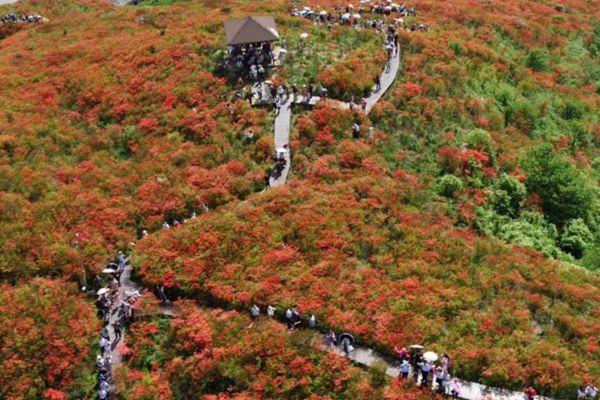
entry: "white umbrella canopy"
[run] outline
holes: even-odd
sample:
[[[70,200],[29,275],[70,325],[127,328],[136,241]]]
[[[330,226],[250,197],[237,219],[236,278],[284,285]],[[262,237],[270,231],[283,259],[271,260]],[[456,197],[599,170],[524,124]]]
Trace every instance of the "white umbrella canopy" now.
[[[327,11],[324,11],[324,10],[320,12],[319,15],[324,16],[328,15]]]
[[[352,17],[356,19],[360,19],[361,17],[361,15],[359,14],[353,14]]]
[[[113,274],[117,272],[115,269],[109,268],[107,268],[102,271],[103,274]]]
[[[97,295],[100,296],[104,294],[109,292],[109,289],[107,288],[102,288],[97,291]]]
[[[424,349],[424,346],[418,344],[414,344],[409,346],[410,349],[417,349],[419,350]]]
[[[304,40],[308,38],[309,34],[305,32],[306,33],[301,33],[300,35],[300,39]]]
[[[434,362],[438,360],[438,354],[432,351],[428,351],[423,354],[423,359],[428,362]]]

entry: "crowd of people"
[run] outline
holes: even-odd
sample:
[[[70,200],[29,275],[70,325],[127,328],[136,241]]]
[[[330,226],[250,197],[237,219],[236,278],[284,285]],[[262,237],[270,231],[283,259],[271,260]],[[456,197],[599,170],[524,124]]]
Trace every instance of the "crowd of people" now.
[[[103,272],[103,278],[97,276],[94,281],[94,288],[97,294],[96,304],[99,318],[101,318],[104,324],[98,343],[99,353],[96,358],[98,399],[103,400],[114,398],[112,379],[112,351],[122,338],[125,327],[134,320],[134,303],[141,296],[138,290],[121,291],[121,275],[125,269],[127,260],[123,252],[119,251],[115,260],[107,265],[107,267]],[[113,333],[112,338],[110,333],[111,329]]]
[[[461,387],[460,381],[451,375],[451,365],[450,358],[447,354],[443,354],[439,357],[434,352],[423,352],[423,346],[417,345],[407,347],[395,348],[400,364],[399,369],[399,374],[401,378],[406,379],[413,377],[421,387],[429,387],[434,391],[440,394],[450,396],[456,398],[460,397]]]
[[[577,399],[580,400],[584,399],[586,400],[590,400],[595,399],[598,395],[598,388],[591,382],[586,385],[583,385],[578,388],[577,395]]]
[[[24,15],[26,14],[19,15],[11,12],[0,16],[0,24],[26,23],[38,23],[47,21],[45,18],[38,14]]]
[[[428,27],[422,23],[406,24],[404,17],[416,17],[416,12],[413,6],[408,7],[403,4],[396,4],[389,0],[384,2],[365,3],[355,8],[353,5],[349,4],[344,7],[340,6],[334,6],[332,11],[323,10],[317,7],[314,10],[309,7],[298,8],[294,7],[290,10],[290,15],[306,18],[318,25],[325,25],[327,29],[331,29],[336,25],[345,25],[352,26],[356,28],[373,28],[382,31],[389,25],[386,21],[389,17],[395,17],[393,21],[393,26],[410,31],[427,31]]]
[[[267,71],[274,62],[274,55],[272,49],[271,43],[267,42],[262,43],[233,45],[228,45],[227,52],[226,63],[225,67],[227,70],[235,73],[235,75],[247,81],[254,82],[258,82],[266,78]]]
[[[282,316],[286,323],[288,329],[293,330],[301,327],[302,323],[302,315],[294,308],[288,308],[283,312]],[[257,304],[253,304],[253,305],[250,309],[250,314],[254,322],[258,322],[260,318],[262,310]],[[266,306],[266,315],[271,319],[276,319],[277,308],[270,305]],[[312,313],[308,319],[307,326],[310,328],[316,328],[317,324],[315,315]]]

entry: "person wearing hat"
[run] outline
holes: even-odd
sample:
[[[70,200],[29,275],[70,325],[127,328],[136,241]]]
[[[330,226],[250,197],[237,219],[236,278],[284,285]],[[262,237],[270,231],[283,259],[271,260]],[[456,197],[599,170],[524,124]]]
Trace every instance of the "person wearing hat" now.
[[[403,379],[407,379],[409,375],[410,371],[410,365],[407,359],[403,359],[401,364],[400,366],[400,370],[401,376]]]

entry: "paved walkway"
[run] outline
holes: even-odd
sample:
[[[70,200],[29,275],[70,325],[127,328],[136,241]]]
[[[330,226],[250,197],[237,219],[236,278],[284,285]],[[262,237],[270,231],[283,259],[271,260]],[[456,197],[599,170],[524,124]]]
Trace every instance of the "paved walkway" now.
[[[274,129],[274,143],[276,150],[281,148],[285,145],[289,145],[289,139],[291,124],[291,106],[292,100],[290,95],[284,104],[282,104],[280,109],[275,118]],[[285,152],[286,165],[283,171],[278,175],[271,174],[270,181],[270,187],[276,187],[284,185],[290,169],[291,159],[290,150]]]
[[[0,5],[5,5],[17,3],[20,0],[0,0]]]
[[[122,335],[119,342],[115,342],[115,327],[119,318],[118,308],[121,303],[121,299],[123,299],[125,292],[133,292],[141,288],[131,280],[131,275],[132,267],[128,260],[120,277],[119,298],[111,305],[110,312],[110,318],[107,327],[112,345],[112,366],[113,370],[121,361],[121,356],[119,344],[125,342],[125,329],[122,330]]]
[[[280,110],[275,119],[274,128],[274,144],[276,149],[282,148],[284,145],[289,144],[289,139],[291,127],[291,108],[293,104],[303,104],[300,97],[295,103],[291,102],[291,98],[287,98],[286,103],[282,105]],[[381,88],[377,91],[373,91],[370,96],[366,99],[366,114],[370,113],[372,109],[390,87],[394,81],[398,72],[400,64],[400,51],[391,57],[385,69],[380,78]],[[290,149],[285,153],[286,162],[286,166],[280,175],[271,175],[269,182],[271,187],[277,187],[285,184],[291,166]],[[350,109],[350,103],[334,100],[327,100],[329,105],[342,109]],[[313,96],[310,101],[309,105],[315,105],[324,100],[317,96]],[[356,104],[355,109],[359,110],[361,108]]]
[[[372,93],[366,100],[367,104],[366,111],[367,115],[390,87],[394,81],[398,72],[400,64],[400,50],[389,59],[389,62],[380,78],[381,89],[377,91],[373,91]]]
[[[523,392],[491,387],[477,383],[458,379],[461,385],[461,390],[459,398],[467,400],[482,400],[486,399],[501,400],[523,400],[524,396]],[[369,367],[376,363],[386,366],[386,374],[392,377],[399,377],[399,362],[383,355],[369,348],[355,345],[353,351],[349,354],[348,358],[358,364]],[[340,355],[344,355],[342,351],[339,347],[331,347],[323,344],[319,347]],[[539,396],[535,398],[539,400],[550,400],[550,398]],[[435,382],[433,387],[435,390]]]

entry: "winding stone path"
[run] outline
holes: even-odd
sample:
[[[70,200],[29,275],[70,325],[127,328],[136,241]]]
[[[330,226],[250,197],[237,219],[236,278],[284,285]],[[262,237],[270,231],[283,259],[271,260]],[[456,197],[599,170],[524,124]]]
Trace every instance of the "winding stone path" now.
[[[380,78],[381,88],[376,91],[374,90],[366,100],[366,114],[370,113],[372,109],[394,82],[400,66],[400,51],[393,54]],[[289,143],[290,132],[291,128],[291,110],[293,103],[290,97],[288,97],[275,118],[274,129],[274,143],[276,150]],[[291,148],[285,153],[286,163],[285,168],[280,175],[276,176],[272,175],[269,180],[271,187],[277,187],[285,184],[291,165]],[[332,100],[327,100],[329,105],[342,109],[350,109],[350,103]],[[324,100],[318,97],[313,97],[309,105],[315,105]],[[360,109],[358,105],[355,109]]]
[[[118,309],[124,296],[125,292],[133,292],[141,289],[136,283],[131,280],[132,265],[127,261],[120,277],[119,298],[110,308],[110,318],[107,327],[112,345],[112,350],[111,355],[113,372],[117,365],[121,363],[122,358],[118,344],[125,342],[125,329],[122,330],[122,335],[119,342],[115,342],[115,327],[119,319]]]
[[[400,50],[390,57],[388,64],[386,68],[380,77],[380,82],[381,86],[380,90],[372,92],[370,96],[366,100],[367,105],[366,108],[366,113],[368,114],[385,93],[391,86],[395,79],[399,69],[400,63]]]
[[[491,387],[477,383],[458,379],[461,385],[459,398],[467,400],[482,400],[486,399],[501,400],[523,400],[524,396],[523,392],[514,391],[506,389]],[[349,354],[348,358],[356,363],[368,367],[372,367],[375,363],[386,366],[386,374],[392,377],[399,377],[399,362],[383,355],[372,349],[366,347],[354,345],[354,350]],[[332,347],[322,344],[320,347],[325,350],[344,356],[342,350],[338,347]],[[535,396],[539,400],[551,400],[550,398],[541,396]]]

